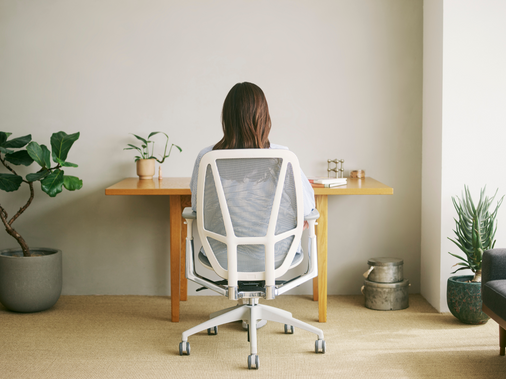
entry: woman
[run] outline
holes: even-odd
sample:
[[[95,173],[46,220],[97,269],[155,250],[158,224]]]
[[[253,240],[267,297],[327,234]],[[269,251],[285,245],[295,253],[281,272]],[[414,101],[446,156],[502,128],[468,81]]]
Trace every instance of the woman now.
[[[271,127],[271,121],[267,101],[263,92],[259,87],[252,83],[245,82],[236,84],[229,92],[224,102],[222,113],[222,127],[224,136],[217,144],[207,147],[200,152],[195,163],[190,185],[192,196],[192,210],[197,211],[196,201],[197,185],[199,165],[203,155],[212,150],[227,149],[262,148],[283,149],[287,149],[287,147],[271,144],[268,138]],[[314,192],[311,185],[302,171],[301,172],[304,200],[304,215],[308,216],[315,207],[314,196]]]
[[[192,209],[197,212],[197,189],[199,165],[203,155],[212,150],[255,148],[288,149],[283,146],[271,144],[268,138],[271,127],[271,121],[267,102],[263,91],[254,84],[246,82],[236,84],[229,92],[224,102],[222,113],[222,127],[224,136],[217,144],[207,147],[200,152],[195,163],[190,185],[192,196]],[[242,245],[242,250],[237,252],[241,257],[238,261],[238,271],[262,271],[264,267],[264,253],[256,247]],[[301,171],[304,203],[304,215],[308,216],[315,207],[314,192],[307,178]],[[226,248],[220,247],[218,242],[209,241],[222,268],[227,266]],[[212,217],[215,225],[209,226],[213,231],[223,234],[224,228],[219,209],[215,207],[216,216]],[[236,227],[255,228],[247,223],[240,225],[242,220],[233,225]],[[285,257],[277,255],[275,264],[277,268]],[[266,325],[266,320],[258,320],[257,329]],[[243,320],[243,328],[247,329],[247,322]],[[206,255],[202,248],[201,253]],[[303,228],[307,227],[306,221]],[[285,241],[290,245],[290,241]],[[301,248],[299,244],[299,253]]]

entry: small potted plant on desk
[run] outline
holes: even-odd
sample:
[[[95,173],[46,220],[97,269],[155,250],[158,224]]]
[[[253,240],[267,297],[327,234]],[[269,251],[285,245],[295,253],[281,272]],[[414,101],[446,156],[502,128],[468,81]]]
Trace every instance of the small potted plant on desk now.
[[[11,192],[17,191],[23,184],[29,187],[29,197],[27,201],[10,219],[3,198],[0,204],[0,218],[7,233],[15,239],[20,247],[0,250],[0,301],[8,310],[20,312],[36,312],[50,308],[56,303],[61,293],[62,285],[62,254],[61,250],[49,248],[29,248],[25,240],[16,229],[12,225],[26,210],[31,204],[35,196],[34,183],[40,182],[42,191],[54,198],[63,188],[72,191],[82,188],[82,180],[74,176],[65,175],[64,168],[77,167],[77,165],[67,161],[67,155],[74,142],[79,138],[79,133],[68,135],[64,132],[53,133],[50,140],[51,149],[32,140],[31,135],[9,139],[11,133],[0,132],[0,166],[7,170],[7,173],[0,173],[0,190]],[[36,172],[30,173],[23,178],[13,167],[18,166],[29,166],[35,162],[41,167]]]
[[[172,143],[168,153],[167,150],[169,139],[168,134],[161,132],[153,132],[148,135],[147,140],[137,135],[133,134],[133,136],[143,143],[140,147],[130,144],[123,150],[137,150],[140,155],[135,156],[137,174],[140,179],[152,179],[155,173],[155,160],[162,164],[170,155],[172,148],[175,147],[182,153],[182,149],[178,146]],[[160,160],[154,156],[154,141],[150,140],[150,138],[160,133],[166,135],[166,142],[164,152]],[[151,146],[151,153],[150,150],[150,144]]]
[[[485,324],[489,318],[482,310],[481,285],[481,272],[483,252],[494,247],[495,243],[494,237],[497,227],[496,220],[497,212],[504,198],[499,199],[494,210],[490,211],[490,207],[497,193],[491,198],[485,196],[485,187],[481,190],[479,202],[475,205],[469,192],[469,188],[465,185],[462,199],[451,197],[458,216],[455,220],[456,230],[455,229],[456,239],[448,238],[457,245],[464,254],[460,255],[448,253],[462,261],[453,265],[460,267],[452,273],[469,268],[475,275],[453,276],[448,279],[447,286],[447,303],[452,314],[463,323],[472,324]]]

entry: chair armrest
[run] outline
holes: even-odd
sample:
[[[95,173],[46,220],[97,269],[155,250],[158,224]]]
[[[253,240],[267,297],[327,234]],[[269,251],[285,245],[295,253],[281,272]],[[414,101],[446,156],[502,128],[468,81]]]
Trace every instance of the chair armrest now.
[[[313,209],[311,213],[308,215],[304,217],[305,221],[314,220],[318,219],[320,215],[319,214],[318,210],[314,209]]]
[[[492,280],[506,279],[506,249],[492,249],[484,252],[482,263],[482,284]]]
[[[313,209],[311,213],[308,215],[304,217],[304,220],[308,222],[308,230],[307,230],[309,237],[314,237],[315,235],[315,229],[316,221],[319,217],[319,213],[317,209]]]
[[[196,212],[193,211],[191,207],[187,207],[183,209],[182,217],[185,219],[196,219]]]

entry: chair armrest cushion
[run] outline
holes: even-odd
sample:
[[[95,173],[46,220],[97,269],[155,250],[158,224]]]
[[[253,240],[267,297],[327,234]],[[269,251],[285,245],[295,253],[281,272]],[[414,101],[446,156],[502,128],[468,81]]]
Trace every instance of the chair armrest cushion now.
[[[484,252],[482,263],[482,302],[497,315],[506,321],[506,249],[492,249]]]
[[[193,211],[191,207],[187,207],[183,209],[182,217],[185,219],[196,219],[196,212]]]
[[[506,320],[506,279],[502,280],[493,280],[488,282],[484,284],[482,282],[482,298],[483,304],[493,311],[493,312],[504,320]]]

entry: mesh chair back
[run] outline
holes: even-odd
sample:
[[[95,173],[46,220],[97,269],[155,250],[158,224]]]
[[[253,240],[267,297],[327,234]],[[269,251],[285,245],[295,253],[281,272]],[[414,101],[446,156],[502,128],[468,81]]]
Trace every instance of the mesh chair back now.
[[[300,169],[296,156],[288,150],[270,149],[243,149],[239,150],[218,150],[207,153],[202,159],[199,170],[197,201],[197,221],[200,238],[209,261],[219,276],[229,279],[231,270],[238,280],[260,280],[265,278],[265,272],[272,268],[275,277],[281,276],[289,268],[300,242],[303,220],[302,186],[300,180]]]

